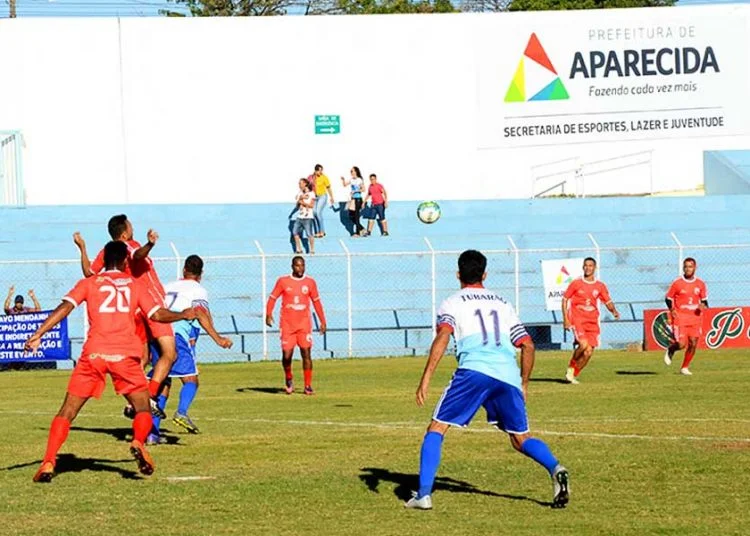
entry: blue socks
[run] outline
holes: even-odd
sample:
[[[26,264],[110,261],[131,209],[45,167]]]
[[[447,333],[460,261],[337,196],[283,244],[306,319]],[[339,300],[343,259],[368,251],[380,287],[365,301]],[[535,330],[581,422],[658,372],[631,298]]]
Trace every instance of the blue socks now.
[[[419,487],[417,498],[421,498],[426,495],[430,495],[433,487],[436,475],[440,462],[443,439],[443,435],[436,432],[429,432],[425,435],[421,449],[420,462]]]
[[[187,415],[189,408],[196,396],[198,387],[198,384],[193,382],[188,382],[183,384],[180,392],[179,401],[177,412],[182,415]]]
[[[159,433],[161,418],[156,416],[152,416],[153,428],[151,433],[157,434]],[[157,401],[157,405],[163,412],[167,403],[168,398],[163,394],[158,396]]]
[[[552,453],[548,446],[542,441],[536,438],[528,438],[521,446],[521,452],[546,468],[550,475],[552,475],[559,462]]]

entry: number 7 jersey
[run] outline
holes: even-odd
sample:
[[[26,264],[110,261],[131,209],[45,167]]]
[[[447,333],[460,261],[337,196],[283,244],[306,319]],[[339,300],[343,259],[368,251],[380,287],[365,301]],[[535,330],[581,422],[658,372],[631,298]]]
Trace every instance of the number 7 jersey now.
[[[514,386],[521,388],[520,372],[516,359],[516,349],[526,340],[530,338],[525,328],[518,318],[512,305],[492,291],[479,286],[471,286],[463,289],[445,300],[438,309],[437,322],[438,328],[448,326],[452,331],[456,344],[456,355],[458,362],[458,367],[479,372]]]
[[[149,319],[161,306],[155,300],[143,282],[136,280],[130,275],[117,271],[106,271],[94,276],[80,280],[73,289],[64,296],[63,300],[77,306],[87,302],[87,314],[89,322],[89,330],[82,351],[83,355],[98,354],[124,356],[140,356],[143,352],[143,345],[136,334],[135,313],[140,308]]]

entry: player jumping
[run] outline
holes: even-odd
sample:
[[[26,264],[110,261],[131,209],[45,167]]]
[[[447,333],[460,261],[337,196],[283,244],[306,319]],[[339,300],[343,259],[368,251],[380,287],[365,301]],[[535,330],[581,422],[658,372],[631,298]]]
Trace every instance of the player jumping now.
[[[450,426],[467,427],[480,406],[485,408],[488,422],[508,434],[513,448],[531,458],[547,470],[553,481],[553,507],[564,507],[569,499],[568,472],[557,460],[544,442],[530,435],[525,405],[528,384],[534,364],[535,351],[533,342],[511,305],[492,291],[484,288],[483,283],[486,277],[486,257],[477,250],[463,251],[458,260],[458,274],[461,290],[445,300],[438,311],[436,335],[416,395],[417,406],[422,407],[426,401],[430,381],[453,335],[457,346],[458,367],[437,405],[422,444],[420,460],[419,489],[404,506],[408,508],[432,509],[431,493],[439,464],[444,435]],[[515,348],[521,348],[521,371],[516,362]]]
[[[177,358],[169,373],[169,378],[180,378],[182,385],[179,398],[178,408],[172,421],[192,433],[199,434],[199,429],[190,418],[188,412],[191,405],[196,396],[199,384],[195,352],[196,343],[200,332],[200,326],[204,329],[216,344],[222,348],[228,349],[232,347],[232,341],[219,335],[215,329],[208,305],[208,293],[200,283],[204,264],[202,259],[196,255],[189,255],[185,260],[182,279],[167,284],[165,288],[168,308],[173,311],[180,311],[190,307],[196,310],[196,321],[181,321],[174,324],[175,337],[177,350]],[[161,418],[154,415],[152,432],[148,438],[147,444],[160,444],[159,430]],[[170,385],[167,383],[158,398],[159,408],[164,411],[169,397]],[[156,365],[159,356],[155,354],[152,362]]]
[[[570,283],[562,299],[563,329],[572,329],[574,337],[574,350],[565,377],[570,384],[579,384],[578,377],[580,373],[588,364],[596,347],[600,345],[600,321],[599,302],[603,303],[615,319],[619,319],[620,315],[611,299],[607,286],[602,282],[596,279],[595,275],[597,264],[595,259],[589,257],[584,260],[583,267],[583,277],[577,279]]]
[[[90,328],[79,359],[70,378],[65,399],[51,426],[45,455],[40,468],[33,478],[34,482],[50,482],[54,474],[57,453],[67,437],[72,422],[90,397],[99,398],[104,390],[106,374],[110,374],[116,392],[126,397],[136,410],[133,425],[133,439],[129,448],[142,474],[149,475],[154,472],[154,462],[144,446],[152,424],[149,408],[148,384],[141,365],[141,344],[136,334],[135,321],[136,309],[140,308],[151,321],[170,322],[195,318],[195,311],[191,309],[178,313],[163,308],[141,282],[124,273],[128,250],[124,242],[108,242],[104,249],[104,271],[96,276],[83,279],[64,297],[63,301],[25,343],[25,351],[36,351],[41,343],[42,336],[71,313],[76,306],[86,301]]]
[[[305,275],[305,259],[296,255],[292,260],[292,274],[278,279],[268,299],[266,307],[266,323],[269,327],[273,325],[273,311],[278,298],[282,297],[280,331],[282,351],[282,364],[285,375],[285,388],[287,395],[294,392],[292,368],[292,360],[295,346],[299,347],[302,360],[304,377],[304,395],[310,395],[314,393],[312,386],[312,371],[313,367],[311,355],[312,339],[312,326],[310,306],[311,301],[320,322],[319,333],[326,334],[326,320],[315,280]]]
[[[707,294],[707,288],[705,282],[695,276],[697,265],[695,259],[688,257],[683,262],[683,275],[673,282],[666,294],[665,300],[668,307],[674,342],[669,347],[664,356],[665,365],[671,365],[674,353],[687,347],[680,371],[682,375],[692,375],[689,366],[696,352],[698,341],[702,334],[703,310],[708,307]]]

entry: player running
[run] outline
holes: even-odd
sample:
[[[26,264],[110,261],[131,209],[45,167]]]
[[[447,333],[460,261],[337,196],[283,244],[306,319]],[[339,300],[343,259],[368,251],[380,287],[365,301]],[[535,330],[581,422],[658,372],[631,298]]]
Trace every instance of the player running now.
[[[278,279],[268,299],[266,309],[266,323],[270,328],[273,324],[273,311],[278,297],[282,298],[280,332],[282,351],[282,364],[285,375],[285,388],[287,395],[294,392],[292,368],[292,360],[295,346],[299,347],[303,365],[304,383],[304,395],[313,395],[312,380],[312,371],[313,367],[311,355],[312,340],[312,326],[310,306],[311,301],[320,322],[319,333],[326,334],[326,320],[315,280],[305,275],[305,259],[296,255],[292,260],[292,274]]]
[[[603,303],[617,321],[620,315],[611,299],[607,286],[602,282],[596,279],[595,275],[597,264],[595,259],[588,257],[583,262],[583,276],[570,283],[563,297],[562,302],[563,325],[564,329],[572,329],[574,337],[574,350],[565,377],[570,384],[579,384],[578,377],[580,373],[588,364],[596,347],[600,345],[600,321],[599,302]]]
[[[553,481],[553,507],[564,507],[569,499],[568,472],[557,460],[544,442],[530,436],[525,404],[528,384],[534,364],[535,351],[533,342],[510,304],[483,285],[486,275],[486,257],[478,251],[466,250],[458,258],[458,273],[461,289],[442,303],[437,315],[437,331],[416,395],[417,406],[422,407],[426,401],[430,381],[453,335],[457,348],[458,367],[437,405],[422,444],[420,460],[419,489],[404,507],[427,510],[432,508],[431,493],[439,464],[444,435],[451,426],[467,427],[480,407],[484,407],[488,422],[508,434],[513,448],[531,458],[547,469]],[[521,348],[521,371],[516,362],[515,348]]]
[[[57,453],[67,437],[72,422],[90,397],[99,398],[104,390],[106,374],[110,374],[116,393],[125,396],[135,409],[133,425],[133,439],[129,448],[143,475],[154,473],[154,463],[144,445],[152,424],[149,408],[148,384],[140,363],[141,345],[135,331],[135,315],[138,308],[145,312],[148,319],[159,322],[171,322],[195,318],[195,311],[191,309],[178,313],[163,308],[141,282],[124,272],[128,251],[124,242],[108,242],[104,249],[105,270],[96,276],[82,279],[63,297],[63,301],[25,343],[25,351],[36,351],[40,345],[42,336],[71,313],[76,306],[86,301],[90,328],[79,359],[70,378],[65,399],[51,426],[45,455],[40,468],[33,478],[34,482],[50,482],[54,474]]]
[[[680,371],[682,375],[692,375],[689,366],[695,354],[699,339],[702,335],[703,310],[708,307],[707,294],[707,288],[705,282],[695,276],[697,265],[695,259],[688,257],[683,262],[683,275],[673,282],[666,294],[665,300],[668,307],[674,342],[669,347],[664,356],[665,365],[671,365],[674,353],[687,347]]]
[[[200,283],[204,264],[202,259],[196,255],[189,255],[185,260],[182,279],[167,284],[165,288],[168,308],[173,311],[179,311],[192,307],[196,312],[196,319],[192,321],[180,321],[174,324],[175,337],[177,350],[177,358],[169,373],[168,379],[158,399],[159,408],[164,411],[168,400],[172,378],[180,378],[182,383],[177,410],[172,421],[194,435],[200,432],[189,416],[188,411],[196,396],[199,384],[195,352],[196,345],[201,326],[218,346],[227,349],[232,347],[232,341],[219,335],[214,327],[208,304],[208,292]],[[157,444],[161,442],[159,431],[161,418],[153,416],[153,429],[147,440],[147,444]],[[159,359],[158,354],[152,353],[154,366]]]
[[[164,290],[149,254],[160,236],[150,228],[147,234],[147,243],[143,246],[133,238],[133,226],[125,214],[112,216],[108,223],[108,231],[112,239],[126,243],[128,250],[128,271],[137,279],[142,279],[158,303],[163,304],[165,296]],[[152,400],[152,411],[161,418],[167,417],[158,408],[156,399],[176,357],[176,349],[173,328],[169,325],[142,319],[144,326],[137,326],[139,335],[144,344],[143,355],[144,365],[149,357],[147,339],[157,340],[161,351],[161,358],[154,370],[149,386],[149,390]],[[103,267],[103,250],[97,256],[94,261],[90,262],[86,250],[85,242],[79,233],[74,233],[74,241],[81,252],[81,265],[84,276],[89,277],[100,272]],[[128,412],[126,407],[126,415],[131,416]]]

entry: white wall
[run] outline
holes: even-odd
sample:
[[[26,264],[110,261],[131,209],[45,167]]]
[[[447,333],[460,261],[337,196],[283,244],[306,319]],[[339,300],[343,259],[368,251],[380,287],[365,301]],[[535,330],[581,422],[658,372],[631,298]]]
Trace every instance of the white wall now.
[[[691,188],[702,184],[702,150],[750,147],[748,112],[736,97],[748,91],[748,6],[614,11],[480,15],[239,18],[231,19],[21,19],[0,21],[0,50],[15,52],[3,54],[3,82],[0,86],[0,129],[21,129],[25,137],[25,176],[28,204],[193,203],[287,202],[296,190],[296,179],[311,172],[313,163],[323,163],[331,179],[347,173],[351,165],[359,165],[364,173],[377,172],[394,199],[461,199],[529,196],[533,165],[576,156],[583,162],[650,149],[655,190]],[[713,45],[722,72],[676,77],[696,81],[701,89],[682,100],[663,96],[617,101],[587,99],[588,80],[567,80],[572,52],[605,46],[613,49]],[[631,109],[708,106],[720,99],[726,127],[600,137],[549,137],[540,144],[535,140],[504,139],[498,133],[518,115],[546,117],[562,113],[579,117],[592,111],[626,113]],[[507,104],[502,101],[531,32],[536,32],[571,95],[569,101]],[[689,38],[620,39],[603,43],[589,39],[591,28],[633,28],[694,25],[696,35]],[[603,174],[586,182],[587,193],[642,192],[647,167]],[[340,114],[343,129],[339,135],[314,135],[313,115]],[[658,76],[643,81],[659,83]]]

